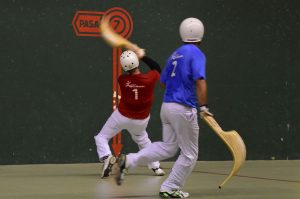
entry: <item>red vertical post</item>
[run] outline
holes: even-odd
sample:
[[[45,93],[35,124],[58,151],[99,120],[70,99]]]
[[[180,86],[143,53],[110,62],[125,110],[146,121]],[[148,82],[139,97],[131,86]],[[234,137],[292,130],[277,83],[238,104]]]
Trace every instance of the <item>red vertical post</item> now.
[[[120,74],[121,76],[122,71],[121,66],[119,59],[120,56],[122,52],[122,49],[120,48],[113,48],[113,67],[112,65],[113,71],[113,77],[112,75],[113,86],[112,91],[113,95],[112,99],[113,103],[112,102],[113,108],[114,111],[116,109],[118,104],[121,97],[121,93],[120,88],[118,82],[118,78]],[[122,135],[120,131],[116,136],[113,137],[112,144],[112,148],[114,152],[114,155],[117,156],[120,154],[122,148],[121,137]]]

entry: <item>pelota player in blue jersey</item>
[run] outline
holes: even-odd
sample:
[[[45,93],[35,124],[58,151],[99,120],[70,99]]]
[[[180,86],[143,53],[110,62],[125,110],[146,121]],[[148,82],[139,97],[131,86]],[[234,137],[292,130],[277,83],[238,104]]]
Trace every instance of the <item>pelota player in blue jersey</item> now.
[[[198,107],[201,115],[212,115],[209,111],[207,104],[207,90],[205,68],[206,61],[205,56],[198,47],[202,39],[204,32],[204,27],[201,21],[195,18],[188,18],[182,21],[179,29],[182,40],[184,42],[182,46],[175,50],[169,58],[160,78],[161,82],[166,87],[160,115],[163,127],[163,142],[155,142],[137,153],[132,153],[127,155],[121,154],[117,163],[119,168],[119,172],[116,177],[116,183],[120,186],[123,181],[126,169],[141,165],[145,165],[152,162],[169,158],[174,156],[180,148],[180,154],[173,167],[170,174],[160,187],[159,195],[163,198],[188,198],[190,194],[181,190],[184,185],[186,180],[191,173],[196,163],[198,155],[198,141],[199,129],[197,115],[197,109]]]
[[[161,75],[161,81],[166,87],[164,98],[163,102],[173,102],[185,105],[189,107],[197,108],[198,105],[197,94],[195,91],[197,83],[201,84],[205,84],[206,75],[205,72],[205,61],[206,63],[205,55],[201,51],[195,44],[191,43],[184,43],[181,47],[176,50],[169,58],[165,67]],[[206,99],[201,102],[202,103],[206,103]]]

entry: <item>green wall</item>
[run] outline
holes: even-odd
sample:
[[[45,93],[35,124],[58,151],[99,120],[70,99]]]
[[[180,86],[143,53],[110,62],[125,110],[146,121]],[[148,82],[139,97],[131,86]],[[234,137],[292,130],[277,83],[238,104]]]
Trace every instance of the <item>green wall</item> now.
[[[131,39],[147,50],[147,54],[156,60],[163,66],[170,53],[181,44],[178,33],[178,27],[182,19],[193,16],[202,19],[206,31],[201,48],[207,56],[207,70],[210,107],[216,118],[224,129],[229,130],[234,129],[238,131],[247,145],[248,159],[300,159],[300,148],[298,144],[300,137],[299,110],[300,104],[299,80],[300,72],[300,45],[299,41],[300,29],[300,0],[250,0],[246,1],[236,0],[149,0],[95,1],[67,0],[53,1],[31,0],[1,0],[0,39],[1,46],[0,63],[0,164],[55,163],[84,162],[98,162],[93,137],[99,131],[112,111],[112,50],[98,37],[76,37],[72,27],[72,20],[77,10],[94,11],[103,11],[116,6],[121,7],[129,12],[133,18],[134,26]],[[231,159],[230,153],[216,135],[201,122],[199,160],[224,160]],[[163,91],[157,87],[148,130],[152,141],[161,140],[161,127],[159,114]],[[136,151],[137,147],[124,131],[123,140],[123,153]]]

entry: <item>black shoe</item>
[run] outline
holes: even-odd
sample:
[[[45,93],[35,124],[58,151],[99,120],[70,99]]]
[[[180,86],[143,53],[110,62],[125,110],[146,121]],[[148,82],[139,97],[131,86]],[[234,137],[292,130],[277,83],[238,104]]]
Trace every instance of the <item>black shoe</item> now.
[[[123,183],[125,174],[126,172],[126,155],[124,154],[120,154],[117,160],[117,174],[115,178],[117,185],[121,185]]]
[[[159,195],[161,198],[187,198],[189,197],[189,193],[181,191],[182,190],[173,190],[175,191],[167,192],[160,192]]]

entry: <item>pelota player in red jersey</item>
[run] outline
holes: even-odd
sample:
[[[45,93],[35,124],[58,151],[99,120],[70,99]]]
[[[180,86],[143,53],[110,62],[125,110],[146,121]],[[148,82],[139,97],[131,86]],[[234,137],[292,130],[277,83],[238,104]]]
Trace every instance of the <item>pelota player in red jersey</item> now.
[[[115,163],[116,159],[112,154],[108,143],[110,139],[122,130],[126,129],[130,134],[132,138],[138,145],[139,149],[142,149],[151,144],[151,142],[146,131],[147,126],[150,118],[150,111],[153,101],[153,96],[154,88],[160,77],[161,68],[157,63],[150,58],[144,55],[144,52],[125,51],[120,55],[120,60],[123,70],[127,72],[127,74],[122,74],[118,79],[119,84],[121,91],[122,97],[116,110],[111,115],[99,133],[94,137],[96,142],[98,157],[99,155],[100,162],[104,162],[101,177],[104,178],[109,176],[111,172],[113,164]],[[153,162],[148,164],[148,168],[153,170],[155,175],[162,176],[166,173],[160,168],[160,162]],[[151,70],[146,73],[142,73],[139,68],[139,57]]]

